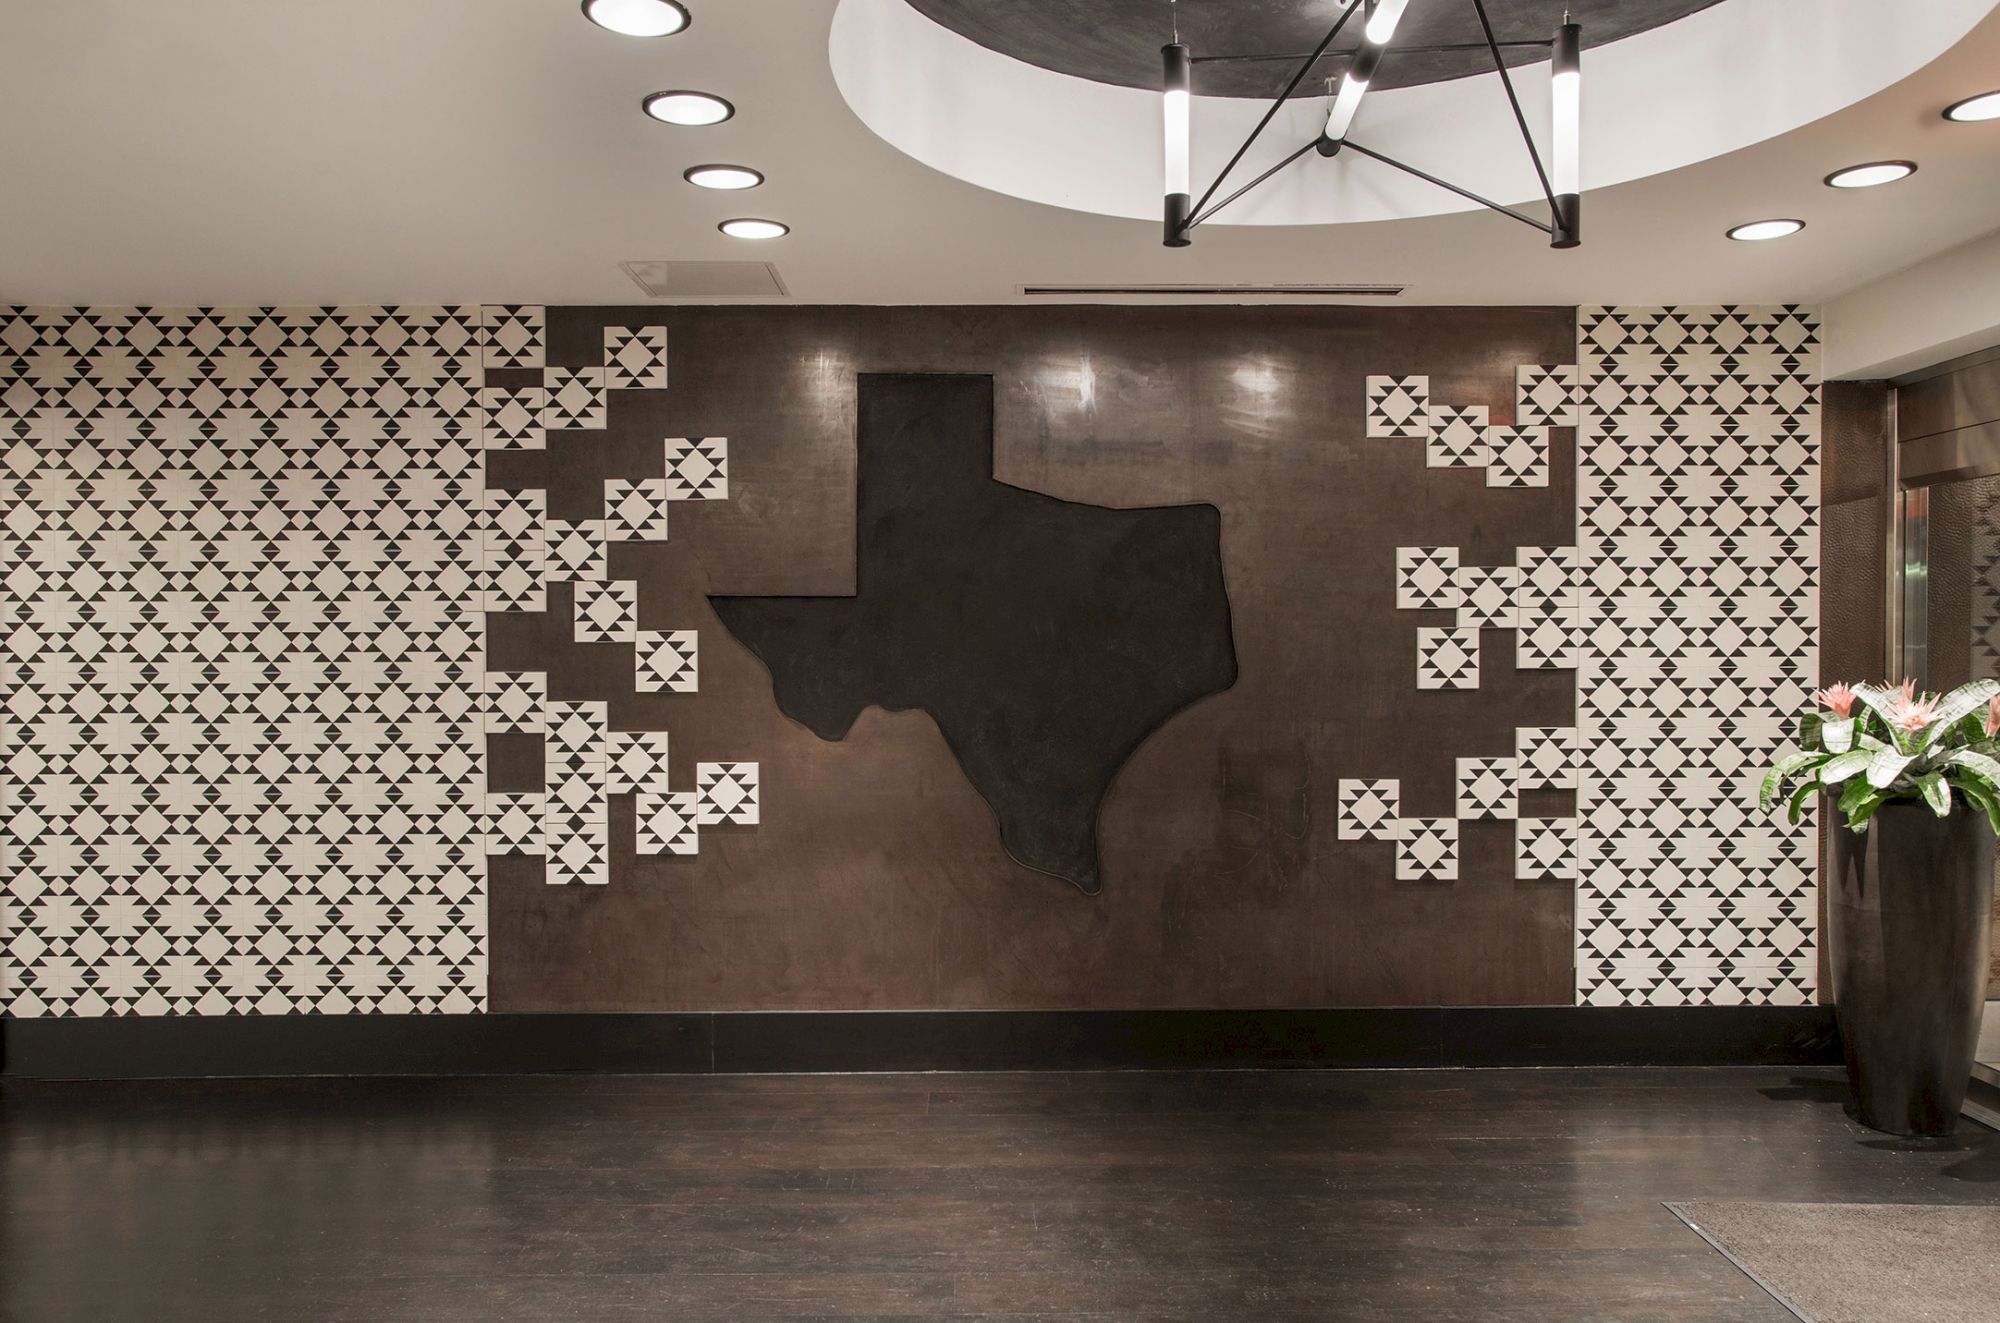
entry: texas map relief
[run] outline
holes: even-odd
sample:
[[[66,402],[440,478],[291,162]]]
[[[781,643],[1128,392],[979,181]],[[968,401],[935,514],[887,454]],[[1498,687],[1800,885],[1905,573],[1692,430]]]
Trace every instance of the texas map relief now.
[[[855,595],[839,597],[711,597],[721,621],[769,668],[779,709],[828,741],[841,740],[867,706],[930,713],[971,785],[994,809],[1003,847],[1017,862],[1095,893],[1100,889],[1097,814],[1116,772],[1150,733],[1200,698],[1230,688],[1238,674],[1220,548],[1220,512],[1211,505],[1118,509],[1076,503],[1002,484],[992,477],[993,388],[990,376],[865,374],[858,377],[857,569]]]

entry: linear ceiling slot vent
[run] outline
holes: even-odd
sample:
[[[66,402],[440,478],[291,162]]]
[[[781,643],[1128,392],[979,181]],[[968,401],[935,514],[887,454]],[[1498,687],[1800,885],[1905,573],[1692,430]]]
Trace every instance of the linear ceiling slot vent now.
[[[649,296],[654,298],[703,297],[785,298],[790,294],[774,265],[755,261],[681,261],[625,261],[619,265]]]
[[[1233,284],[1213,285],[1191,284],[1049,284],[1021,286],[1023,296],[1112,296],[1116,295],[1186,297],[1250,298],[1273,297],[1372,297],[1391,298],[1401,296],[1407,287],[1399,284]]]

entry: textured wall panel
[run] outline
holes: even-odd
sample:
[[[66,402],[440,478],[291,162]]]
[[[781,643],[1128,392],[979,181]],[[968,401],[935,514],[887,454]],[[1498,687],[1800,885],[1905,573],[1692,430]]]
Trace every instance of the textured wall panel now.
[[[1579,725],[1581,748],[1577,993],[1583,1004],[1802,1004],[1816,997],[1815,827],[1810,819],[1796,828],[1756,808],[1756,787],[1818,681],[1819,378],[1815,319],[1800,308],[1584,309],[1579,324],[1582,405],[1578,479],[1583,581]]]
[[[480,329],[477,309],[402,307],[262,310],[0,310],[0,434],[6,494],[0,605],[9,632],[4,777],[7,870],[0,994],[11,1015],[472,1011],[484,1006],[486,924],[482,832],[518,833],[518,816],[483,822],[480,794]]]

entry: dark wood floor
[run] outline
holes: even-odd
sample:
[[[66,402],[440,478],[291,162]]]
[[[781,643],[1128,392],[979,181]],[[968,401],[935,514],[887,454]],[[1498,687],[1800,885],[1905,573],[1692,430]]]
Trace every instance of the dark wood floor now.
[[[1790,1316],[1661,1207],[1661,1200],[1730,1199],[2000,1203],[2000,1136],[1968,1124],[1954,1142],[1900,1142],[1864,1131],[1842,1113],[1847,1090],[1829,1071],[1693,1070],[577,1078],[0,1085],[0,1317],[21,1323],[67,1320],[587,1320],[1049,1318],[1125,1320],[1746,1321],[1784,1323]]]

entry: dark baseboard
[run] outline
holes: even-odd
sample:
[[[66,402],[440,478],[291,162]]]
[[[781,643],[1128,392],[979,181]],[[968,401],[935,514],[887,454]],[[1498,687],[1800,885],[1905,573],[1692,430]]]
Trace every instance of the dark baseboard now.
[[[1841,1060],[1831,1007],[1602,1008],[1598,1007],[1282,1010],[748,1012],[708,1014],[496,1014],[461,1016],[261,1016],[6,1020],[3,1073],[28,1078],[129,1078],[230,1076],[598,1073],[758,1073],[884,1071],[1712,1065],[1827,1065]]]

